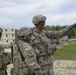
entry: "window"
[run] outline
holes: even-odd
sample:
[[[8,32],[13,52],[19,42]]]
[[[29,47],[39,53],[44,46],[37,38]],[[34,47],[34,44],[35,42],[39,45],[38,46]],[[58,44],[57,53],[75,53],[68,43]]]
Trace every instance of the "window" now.
[[[14,34],[12,34],[12,36],[13,38]]]
[[[13,32],[13,29],[12,30]]]
[[[8,35],[6,33],[6,37],[8,37]]]
[[[14,43],[14,40],[13,41]]]
[[[5,41],[8,42],[8,40]]]
[[[7,31],[7,29],[4,30]]]

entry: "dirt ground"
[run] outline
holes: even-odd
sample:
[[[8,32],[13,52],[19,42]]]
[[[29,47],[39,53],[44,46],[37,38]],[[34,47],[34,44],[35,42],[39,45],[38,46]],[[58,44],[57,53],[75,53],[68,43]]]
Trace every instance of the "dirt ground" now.
[[[56,60],[54,63],[54,71],[55,75],[76,75],[76,60]]]
[[[76,60],[56,60],[54,63],[54,71],[55,75],[76,75]],[[8,70],[8,75],[10,75],[10,70],[13,66],[11,63],[9,66],[8,64],[7,72]]]

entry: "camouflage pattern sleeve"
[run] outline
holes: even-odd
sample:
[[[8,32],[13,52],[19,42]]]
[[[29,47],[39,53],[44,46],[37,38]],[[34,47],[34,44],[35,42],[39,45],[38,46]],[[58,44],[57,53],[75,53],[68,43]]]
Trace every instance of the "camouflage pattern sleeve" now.
[[[0,70],[2,67],[2,55],[4,51],[3,47],[0,45]]]
[[[3,55],[3,59],[4,57],[3,62],[3,63],[7,65],[10,64],[10,59],[11,61],[10,55],[9,57],[8,53],[4,52]]]
[[[23,46],[23,55],[25,59],[26,64],[31,71],[33,72],[35,70],[40,68],[39,64],[37,62],[36,55],[34,51],[30,45],[26,43],[24,43]]]
[[[8,54],[8,53],[5,52],[3,47],[1,47],[1,50],[2,54],[1,52],[2,56],[2,64],[4,65],[8,65],[9,64],[11,59],[10,58]]]
[[[0,45],[0,55],[2,55],[4,51],[4,47],[3,49],[2,45]]]
[[[5,52],[3,47],[0,45],[0,68],[7,66],[9,64],[10,60],[9,55]],[[1,66],[2,66],[3,67],[1,67]]]
[[[50,37],[53,39],[59,39],[64,36],[68,34],[69,32],[73,27],[71,26],[68,27],[58,31],[48,31],[48,34],[50,34]]]
[[[1,56],[0,57],[0,70],[2,67]]]

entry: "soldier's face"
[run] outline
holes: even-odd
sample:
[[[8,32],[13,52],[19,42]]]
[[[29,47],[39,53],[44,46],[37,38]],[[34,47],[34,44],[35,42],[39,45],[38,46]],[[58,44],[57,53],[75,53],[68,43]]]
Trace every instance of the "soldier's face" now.
[[[42,21],[38,23],[37,28],[42,29],[44,28],[45,23],[46,22]]]

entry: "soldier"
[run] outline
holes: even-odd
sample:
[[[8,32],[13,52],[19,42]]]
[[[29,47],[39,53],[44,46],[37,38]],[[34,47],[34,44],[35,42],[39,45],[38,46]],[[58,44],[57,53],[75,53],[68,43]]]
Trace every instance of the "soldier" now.
[[[8,64],[10,63],[10,59],[7,53],[4,52],[4,48],[0,45],[0,75],[7,75],[7,73],[6,69]],[[0,38],[1,40],[2,29],[1,27],[0,30]]]
[[[34,16],[32,21],[35,26],[34,30],[33,28],[32,31],[32,32],[30,40],[30,44],[31,46],[39,51],[39,62],[42,68],[44,75],[54,75],[53,69],[53,65],[54,59],[53,55],[56,50],[56,46],[54,43],[53,45],[51,39],[58,39],[66,35],[69,31],[75,27],[76,27],[76,24],[74,24],[62,30],[58,31],[47,31],[43,30],[45,24],[46,18],[46,17],[40,14],[41,15],[36,15]]]
[[[12,46],[13,52],[13,70],[15,70],[11,73],[14,73],[11,75],[42,75],[43,74],[40,68],[40,65],[37,63],[36,54],[32,48],[28,43],[29,43],[29,39],[31,32],[32,31],[28,28],[24,27],[19,30],[18,35],[19,41],[15,42]]]

